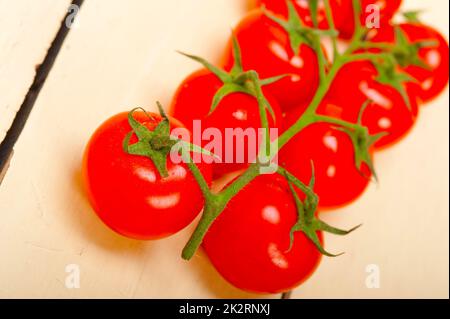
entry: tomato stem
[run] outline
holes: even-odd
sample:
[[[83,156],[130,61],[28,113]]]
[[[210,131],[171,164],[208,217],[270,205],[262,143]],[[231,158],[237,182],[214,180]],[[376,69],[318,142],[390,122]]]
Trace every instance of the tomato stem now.
[[[366,32],[367,31],[363,26],[361,22],[362,7],[361,6],[361,0],[353,0],[353,4],[354,18],[355,29],[351,42],[352,44],[358,42],[359,42]]]
[[[337,32],[335,23],[331,8],[330,1],[331,0],[325,0],[324,5],[325,3],[325,11],[329,26],[330,30],[334,32]],[[335,60],[340,54],[338,48],[337,42],[337,38],[338,37],[334,36],[329,37],[331,38],[333,49],[333,60]]]
[[[338,56],[335,61],[329,72],[321,82],[311,103],[305,112],[294,125],[289,128],[278,140],[280,150],[291,139],[307,126],[317,121],[317,109],[328,91],[334,79],[342,67],[347,64],[353,62],[366,60],[383,59],[388,57],[388,54],[378,53],[362,53],[358,54],[346,54]],[[341,124],[345,123],[343,120]]]
[[[390,58],[391,54],[381,53],[364,53],[352,54],[359,48],[364,46],[363,37],[366,31],[360,22],[361,8],[359,0],[354,0],[355,24],[355,32],[348,49],[341,54],[338,50],[336,36],[336,29],[329,0],[325,0],[326,13],[330,28],[333,45],[334,55],[332,64],[327,72],[328,63],[322,48],[319,35],[313,37],[313,44],[318,58],[320,73],[320,81],[319,86],[310,104],[301,117],[276,140],[270,143],[270,147],[277,146],[277,153],[295,136],[308,126],[318,122],[324,122],[336,125],[348,130],[367,133],[360,124],[354,124],[341,120],[317,114],[317,110],[322,102],[339,70],[348,63],[365,60],[376,61]],[[182,252],[182,257],[187,260],[191,259],[201,244],[207,232],[217,217],[222,213],[229,202],[248,184],[261,174],[262,164],[257,162],[250,165],[246,171],[238,178],[218,194],[211,193],[206,182],[195,164],[192,163],[188,165],[201,188],[205,198],[205,205],[203,213],[198,225]],[[249,71],[244,74],[250,81],[252,85],[251,90],[252,95],[257,99],[260,106],[261,125],[267,129],[268,125],[266,110],[271,109],[263,94],[261,87],[265,82],[259,78],[255,71]],[[369,141],[363,145],[365,150],[357,150],[356,161],[364,161],[371,165],[370,159],[368,159],[368,148],[377,137],[365,136]],[[269,17],[288,29],[288,23],[268,14]],[[338,234],[337,230],[326,225],[326,229]],[[339,230],[339,234],[346,234],[352,231],[345,232]],[[270,159],[271,163],[276,155],[275,153]],[[316,227],[324,227],[322,223]],[[285,172],[281,167],[279,172]],[[235,48],[236,53],[240,51]],[[265,150],[261,149],[260,154]],[[269,83],[274,80],[269,79]]]
[[[213,194],[206,199],[204,210],[201,218],[195,230],[192,234],[188,242],[185,246],[182,252],[182,258],[186,260],[190,260],[194,255],[200,246],[202,242],[204,237],[214,221],[220,214],[224,209],[226,205],[223,196]]]
[[[208,184],[205,179],[198,167],[192,160],[193,159],[186,160],[186,164],[194,177],[201,190],[205,200],[206,201],[210,200],[213,195],[210,189]]]
[[[203,214],[195,230],[190,239],[184,248],[182,254],[183,259],[187,260],[191,259],[202,242],[204,237],[214,221],[223,211],[230,200],[235,196],[248,184],[260,174],[261,164],[257,163],[252,164],[240,177],[218,194],[212,194],[207,185],[203,177],[195,164],[190,163],[188,167],[190,168],[194,176],[199,183],[205,197],[205,206]],[[325,96],[334,78],[338,72],[345,64],[362,59],[380,57],[380,54],[370,53],[351,56],[349,55],[341,55],[337,57],[329,72],[321,82],[311,103],[305,113],[299,118],[297,122],[293,125],[273,143],[277,143],[279,151],[296,135],[306,127],[315,122],[327,122],[349,128],[355,128],[357,125],[316,114],[317,109]],[[266,112],[260,112],[262,124],[267,122]],[[258,87],[258,80],[252,82]],[[257,99],[261,102],[261,96]]]
[[[356,130],[361,129],[361,125],[357,124],[355,124],[335,118],[326,116],[317,115],[315,116],[314,117],[315,121],[313,122],[320,122],[332,124],[336,125],[353,130]]]
[[[258,103],[259,112],[261,125],[264,129],[265,131],[266,137],[269,137],[270,132],[269,131],[269,124],[267,114],[267,110],[266,103],[268,103],[263,94],[261,85],[260,84],[260,80],[258,75],[255,71],[250,73],[251,82],[254,87],[253,89],[255,93],[255,97]],[[269,150],[270,144],[270,138],[265,138],[266,144],[266,150]]]
[[[207,232],[215,220],[223,211],[231,199],[235,196],[248,184],[259,175],[259,171],[260,167],[259,164],[252,164],[241,176],[228,187],[218,194],[213,194],[209,191],[208,196],[205,196],[205,207],[201,218],[196,228],[182,252],[182,258],[186,260],[190,260],[200,246]]]
[[[226,203],[227,203],[235,196],[248,184],[255,178],[260,175],[260,168],[261,168],[260,164],[254,163],[238,178],[230,185],[226,188],[220,193],[225,199]]]
[[[313,39],[314,49],[316,52],[318,57],[319,71],[319,77],[321,82],[325,80],[326,76],[326,72],[328,64],[325,56],[324,51],[322,48],[322,43],[321,45],[320,37],[316,35]]]

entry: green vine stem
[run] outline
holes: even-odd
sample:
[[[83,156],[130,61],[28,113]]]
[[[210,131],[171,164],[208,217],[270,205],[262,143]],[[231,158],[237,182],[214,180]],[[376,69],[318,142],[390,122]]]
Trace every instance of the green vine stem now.
[[[322,80],[318,89],[312,101],[302,117],[299,118],[297,122],[293,125],[281,136],[277,142],[280,149],[284,146],[297,134],[308,125],[313,123],[317,119],[316,116],[317,109],[330,88],[331,84],[339,71],[342,67],[349,63],[359,61],[381,59],[385,57],[385,53],[362,53],[358,54],[345,54],[338,56],[326,77]]]
[[[205,204],[202,216],[195,230],[191,236],[188,242],[185,246],[182,252],[182,258],[186,260],[190,260],[194,255],[200,246],[206,233],[214,221],[220,214],[225,208],[226,204],[222,196],[218,195],[213,195],[205,199]]]
[[[317,114],[317,109],[330,88],[331,84],[341,68],[345,65],[352,62],[366,60],[374,61],[393,58],[391,54],[383,53],[360,53],[354,54],[355,50],[363,45],[363,37],[365,29],[360,22],[360,6],[358,0],[354,0],[355,6],[355,16],[356,28],[354,36],[348,50],[342,53],[338,51],[336,39],[333,39],[334,60],[327,73],[326,71],[327,61],[320,43],[319,36],[313,38],[313,46],[317,53],[321,73],[320,84],[308,108],[298,120],[276,140],[270,143],[276,143],[279,151],[295,136],[305,128],[310,125],[317,122],[327,122],[351,131],[363,132],[367,130],[359,124],[355,124]],[[243,174],[220,192],[216,194],[210,192],[205,181],[195,163],[189,163],[189,167],[202,189],[205,199],[205,204],[202,216],[196,228],[182,252],[182,257],[186,260],[190,260],[200,246],[204,237],[214,221],[224,210],[229,202],[247,185],[253,180],[260,175],[261,163],[256,162],[250,165]],[[260,80],[256,72],[252,71],[240,74],[242,67],[238,57],[236,66],[232,72],[233,81],[240,83],[242,78],[246,88],[250,89],[259,104],[262,127],[268,129],[267,112],[267,101],[262,93],[261,86],[265,84],[264,80]],[[329,0],[325,0],[325,5],[331,31],[335,31],[335,26]],[[222,80],[226,83],[230,81],[228,77],[223,72],[208,64],[208,69],[212,70],[217,74],[222,76]],[[361,151],[356,161],[368,161],[367,149]],[[376,137],[366,136],[369,140],[366,146],[371,146]],[[193,56],[189,56],[206,65],[205,61]],[[288,22],[279,21],[280,25]],[[260,152],[266,151],[260,148]],[[237,47],[234,51],[239,52]]]
[[[209,186],[197,165],[193,162],[191,157],[190,156],[188,157],[183,159],[186,164],[191,172],[193,176],[200,188],[204,197],[205,201],[212,199],[213,194],[210,189]]]
[[[337,40],[337,32],[335,24],[333,17],[333,14],[331,9],[330,0],[325,0],[325,11],[327,19],[329,23],[330,30],[335,33],[336,33],[336,36],[332,36],[331,38],[333,49],[333,59],[336,59],[339,55],[340,54],[338,49]]]
[[[223,211],[230,200],[234,197],[248,184],[260,174],[259,172],[260,168],[259,164],[252,164],[246,171],[229,186],[219,193],[217,194],[212,194],[205,198],[205,207],[201,218],[196,228],[182,252],[182,258],[189,261],[194,255],[200,246],[206,233],[214,221]]]

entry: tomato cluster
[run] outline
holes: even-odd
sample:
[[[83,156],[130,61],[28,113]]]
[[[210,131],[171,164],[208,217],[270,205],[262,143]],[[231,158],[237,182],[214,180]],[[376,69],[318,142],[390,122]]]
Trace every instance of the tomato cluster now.
[[[320,29],[325,30],[330,28],[325,7],[325,0],[318,0],[317,17],[315,23],[308,0],[289,0],[285,1],[275,0],[258,0],[258,5],[263,6],[276,13],[288,17],[288,10],[287,1],[292,2],[300,17],[305,25],[311,27],[317,26]],[[381,26],[385,27],[389,25],[390,21],[401,5],[402,0],[360,0],[361,9],[360,22],[363,24],[374,22],[378,19]],[[354,15],[353,0],[329,0],[335,27],[339,32],[340,39],[348,40],[354,35],[355,27],[355,20]],[[375,17],[376,12],[379,12],[379,16]]]
[[[406,22],[397,25],[391,20],[401,5],[401,0],[329,0],[319,1],[297,0],[260,0],[258,8],[248,13],[235,28],[219,68],[196,56],[187,56],[202,64],[203,68],[188,76],[179,87],[170,106],[170,117],[160,108],[160,114],[135,110],[117,115],[103,123],[93,135],[85,151],[83,171],[88,197],[95,211],[105,224],[122,235],[141,240],[162,238],[173,234],[189,225],[203,209],[202,219],[182,254],[188,260],[200,243],[213,264],[223,277],[238,288],[259,293],[276,293],[295,288],[314,272],[323,255],[333,256],[323,248],[323,231],[343,236],[350,232],[333,228],[318,219],[319,212],[347,205],[363,194],[372,178],[376,178],[372,162],[375,152],[394,145],[409,132],[418,118],[420,106],[438,96],[447,87],[449,62],[448,44],[439,32],[419,22],[411,13]],[[245,154],[243,162],[223,160],[224,152],[237,152],[236,145],[222,140],[219,144],[221,151],[211,146],[211,139],[195,141],[195,125],[216,134],[225,136],[228,130],[278,129],[282,136],[268,141],[279,143],[281,149],[270,161],[278,160],[279,168],[275,174],[263,175],[254,171],[263,165],[255,155]],[[211,160],[195,163],[175,160],[173,146],[179,142],[189,146],[189,159],[198,152]],[[228,177],[229,182],[223,190],[215,193],[209,190],[211,180]],[[334,42],[334,53],[324,47],[322,37],[330,37]],[[173,129],[186,128],[189,134],[174,138]],[[337,40],[348,48],[343,54],[338,51]],[[258,154],[267,145],[257,144]],[[249,149],[250,139],[240,143]]]

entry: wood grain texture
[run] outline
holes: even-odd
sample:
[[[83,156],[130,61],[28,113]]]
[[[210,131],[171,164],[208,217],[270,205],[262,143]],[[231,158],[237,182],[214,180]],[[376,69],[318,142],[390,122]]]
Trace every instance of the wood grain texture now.
[[[249,2],[241,0],[136,0],[127,2],[120,0],[87,0],[80,11],[78,26],[70,32],[16,147],[8,172],[0,188],[0,209],[3,219],[0,225],[0,249],[3,257],[0,266],[0,297],[48,297],[175,298],[258,297],[241,292],[227,284],[215,271],[201,252],[188,264],[178,256],[194,225],[170,239],[148,243],[127,240],[112,233],[96,218],[85,198],[80,181],[80,168],[83,149],[90,135],[101,122],[112,114],[138,105],[153,110],[155,100],[168,104],[174,91],[183,78],[199,66],[174,53],[177,49],[194,53],[218,61],[231,27],[245,12]],[[398,146],[376,156],[381,183],[372,187],[363,198],[350,207],[324,216],[328,222],[344,227],[364,222],[364,228],[346,238],[326,237],[329,251],[346,251],[347,255],[334,259],[325,259],[316,274],[292,295],[298,298],[325,297],[448,297],[448,144],[448,91],[431,105],[424,108],[419,122],[411,135]],[[425,20],[436,24],[442,30],[448,30],[448,17],[441,6],[423,3],[428,10]],[[379,265],[381,273],[381,288],[372,290],[365,287],[366,267],[369,263]],[[66,289],[66,265],[80,265],[81,285],[79,289]],[[405,0],[415,5],[421,1]]]
[[[13,1],[9,0],[0,0],[0,116],[0,142],[2,141],[24,99],[25,96],[33,81],[37,66],[42,62],[51,43],[70,4],[70,0],[42,0],[38,1],[28,0]]]

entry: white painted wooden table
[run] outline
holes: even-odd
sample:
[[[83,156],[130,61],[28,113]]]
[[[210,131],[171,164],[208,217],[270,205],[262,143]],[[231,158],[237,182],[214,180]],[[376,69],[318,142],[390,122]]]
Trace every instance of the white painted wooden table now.
[[[9,168],[0,186],[0,253],[0,297],[51,297],[174,298],[259,297],[238,291],[220,278],[201,252],[188,264],[178,256],[194,225],[168,240],[148,243],[127,240],[112,233],[96,218],[86,200],[80,185],[80,162],[84,146],[90,134],[108,116],[140,105],[152,110],[157,99],[167,105],[180,80],[199,66],[174,53],[178,49],[194,53],[218,61],[232,27],[249,7],[249,0],[86,0],[79,13],[77,25],[71,29],[15,147]],[[423,110],[420,120],[411,135],[395,148],[376,156],[381,184],[372,186],[364,197],[353,206],[325,215],[325,219],[343,227],[363,223],[365,227],[347,238],[326,237],[329,251],[346,251],[347,255],[334,259],[325,258],[316,274],[292,294],[295,298],[332,297],[377,298],[448,297],[449,243],[449,182],[448,177],[449,155],[449,104],[448,91]],[[3,138],[33,81],[36,65],[41,63],[65,15],[70,2],[66,0],[0,0],[0,142]],[[448,1],[405,0],[407,8],[427,8],[423,19],[448,35]],[[66,266],[73,264],[80,265],[80,289],[66,288]],[[379,268],[381,281],[380,289],[368,289],[366,268],[373,264]]]

